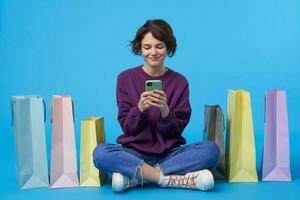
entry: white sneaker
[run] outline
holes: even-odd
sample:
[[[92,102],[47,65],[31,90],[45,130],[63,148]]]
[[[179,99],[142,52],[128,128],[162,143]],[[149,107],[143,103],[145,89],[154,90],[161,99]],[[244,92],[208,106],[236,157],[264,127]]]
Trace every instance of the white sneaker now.
[[[195,172],[191,172],[184,175],[173,175],[163,176],[162,173],[159,181],[159,185],[163,187],[185,188],[190,189],[196,189],[200,190],[205,191],[212,189],[214,186],[214,179],[212,174],[209,170],[205,169],[204,170],[200,170]]]
[[[120,173],[114,172],[112,175],[112,190],[115,192],[120,192],[124,190],[130,188],[138,186],[136,185],[141,185],[141,181],[135,178],[133,178],[131,179],[125,176]]]

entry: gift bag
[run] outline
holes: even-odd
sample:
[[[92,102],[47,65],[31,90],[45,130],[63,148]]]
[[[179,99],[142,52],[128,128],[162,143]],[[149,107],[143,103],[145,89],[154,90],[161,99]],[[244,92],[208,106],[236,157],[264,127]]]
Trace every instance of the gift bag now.
[[[52,101],[52,137],[51,160],[51,165],[50,182],[51,188],[74,187],[79,186],[78,179],[77,168],[76,147],[75,143],[74,122],[74,109],[73,102],[70,96],[53,96]]]
[[[216,168],[214,172],[213,173],[215,178],[225,178],[225,159],[224,138],[224,128],[225,130],[224,121],[224,116],[221,107],[218,105],[205,105],[204,118],[204,126],[203,141],[207,141],[207,140],[215,142],[218,146],[220,150],[220,155],[218,163]]]
[[[21,189],[37,188],[49,186],[49,181],[47,159],[46,147],[45,132],[45,118],[46,120],[45,104],[41,96],[33,95],[28,96],[13,96],[11,101],[12,115],[12,124],[14,131],[15,147],[16,151],[17,169],[17,174],[19,181],[19,185]]]
[[[265,99],[265,111],[264,134],[264,146],[262,166],[262,181],[291,181],[290,162],[289,136],[288,121],[287,109],[286,96],[286,92],[281,90],[271,90],[267,92]]]
[[[228,140],[226,148],[228,148],[227,158],[228,170],[228,178],[230,182],[256,182],[258,181],[256,169],[256,157],[254,135],[251,106],[250,95],[247,91],[243,90],[229,90],[228,95],[228,104],[227,123],[229,127],[227,130],[227,134]]]
[[[93,151],[97,145],[105,143],[105,138],[104,119],[103,117],[97,118],[91,117],[81,121],[81,136],[80,159],[80,186],[101,186],[104,182],[107,177],[107,173],[103,172],[99,170],[94,166],[93,159]]]

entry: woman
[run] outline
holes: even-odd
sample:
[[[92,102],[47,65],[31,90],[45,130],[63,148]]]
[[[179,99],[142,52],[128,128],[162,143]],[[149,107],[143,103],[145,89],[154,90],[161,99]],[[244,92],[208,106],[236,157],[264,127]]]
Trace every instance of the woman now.
[[[168,23],[163,20],[158,19],[156,20],[148,20],[137,32],[132,44],[132,50],[134,54],[143,56],[145,63],[140,66],[126,70],[118,76],[117,87],[118,120],[124,133],[118,137],[117,142],[122,145],[110,144],[104,144],[97,146],[93,153],[95,166],[100,170],[113,173],[112,178],[112,187],[114,191],[119,192],[129,188],[141,185],[146,182],[151,182],[157,184],[162,187],[170,187],[206,190],[213,188],[214,184],[214,180],[211,172],[216,166],[219,156],[219,150],[216,144],[211,142],[198,142],[193,144],[181,146],[187,142],[182,136],[182,132],[190,120],[191,112],[189,100],[189,88],[188,83],[185,77],[165,66],[164,63],[166,56],[172,57],[176,50],[176,41],[172,29]],[[162,90],[145,91],[145,80],[162,80]]]

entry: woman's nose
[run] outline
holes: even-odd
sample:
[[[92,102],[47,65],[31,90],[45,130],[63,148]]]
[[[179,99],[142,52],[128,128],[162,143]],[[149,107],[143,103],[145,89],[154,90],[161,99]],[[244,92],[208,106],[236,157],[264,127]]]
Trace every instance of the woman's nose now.
[[[152,48],[151,51],[151,55],[156,55],[157,53],[157,52],[156,48]]]

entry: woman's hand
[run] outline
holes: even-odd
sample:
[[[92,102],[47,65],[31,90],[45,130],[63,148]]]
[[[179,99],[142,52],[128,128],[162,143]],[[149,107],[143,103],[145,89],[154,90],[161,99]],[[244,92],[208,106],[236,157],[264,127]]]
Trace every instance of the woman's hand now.
[[[161,117],[164,118],[168,116],[169,114],[169,108],[167,102],[167,98],[165,92],[161,90],[152,90],[154,91],[144,92],[142,93],[140,99],[139,104],[138,102],[138,107],[141,112],[143,112],[153,106],[160,108],[161,112]]]
[[[151,107],[150,103],[149,105],[150,100],[150,96],[152,92],[150,91],[148,92],[143,92],[140,97],[140,99],[138,103],[138,109],[141,111],[139,112],[143,112]]]
[[[169,114],[169,108],[167,102],[167,98],[165,92],[161,90],[153,90],[149,97],[150,101],[147,103],[151,106],[154,106],[160,108],[161,113],[161,117],[164,118],[168,116]]]

